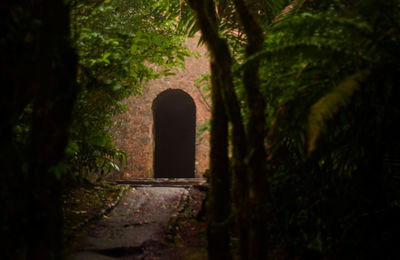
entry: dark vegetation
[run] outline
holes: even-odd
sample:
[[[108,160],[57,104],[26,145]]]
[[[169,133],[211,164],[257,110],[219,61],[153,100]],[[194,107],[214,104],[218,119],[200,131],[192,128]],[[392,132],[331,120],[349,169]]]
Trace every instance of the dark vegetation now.
[[[184,37],[202,31],[202,41],[209,48],[211,68],[210,87],[212,107],[211,134],[211,154],[207,216],[208,258],[213,259],[394,259],[400,258],[396,243],[399,234],[400,200],[400,144],[397,123],[400,118],[399,100],[400,48],[400,0],[354,0],[304,0],[290,1],[238,0],[170,1],[142,0],[128,1],[106,0],[65,1],[57,0],[4,0],[0,3],[1,115],[0,141],[0,175],[2,259],[63,259],[62,211],[63,195],[78,191],[82,185],[102,180],[120,167],[126,156],[114,147],[108,128],[113,125],[112,116],[124,110],[119,101],[130,95],[139,94],[144,83],[161,75],[169,75],[190,54],[182,45]]]
[[[238,239],[240,259],[323,259],[394,259],[399,257],[394,242],[399,233],[396,220],[399,216],[398,170],[399,139],[395,125],[399,115],[398,95],[399,49],[399,1],[245,1],[188,1],[196,16],[196,26],[200,29],[211,55],[213,108],[211,126],[211,159],[210,182],[211,188],[208,206],[208,235],[210,259],[232,259],[230,239]],[[226,204],[232,200],[232,208]]]

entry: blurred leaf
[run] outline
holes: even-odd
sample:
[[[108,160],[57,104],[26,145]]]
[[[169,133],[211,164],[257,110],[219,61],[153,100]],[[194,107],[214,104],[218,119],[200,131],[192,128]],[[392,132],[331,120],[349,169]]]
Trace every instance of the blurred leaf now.
[[[371,69],[367,69],[356,73],[352,75],[347,78],[330,92],[321,98],[311,107],[310,112],[308,118],[308,154],[311,154],[315,149],[316,143],[327,120],[332,119],[341,107],[347,106],[350,102],[351,98],[354,94],[360,87],[369,77],[371,73]]]

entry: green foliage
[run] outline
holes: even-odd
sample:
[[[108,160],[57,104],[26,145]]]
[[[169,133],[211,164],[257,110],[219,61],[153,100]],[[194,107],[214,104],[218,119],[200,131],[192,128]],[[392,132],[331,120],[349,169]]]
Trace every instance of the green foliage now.
[[[400,144],[396,123],[400,117],[399,97],[400,47],[400,0],[383,1],[373,0],[357,1],[345,0],[325,1],[321,0],[305,1],[292,1],[289,7],[284,6],[290,1],[247,1],[260,18],[266,37],[263,50],[249,58],[245,58],[245,38],[236,17],[232,1],[215,1],[218,12],[218,31],[229,43],[233,59],[232,69],[236,91],[242,107],[242,115],[246,125],[250,113],[241,80],[244,69],[260,61],[261,90],[267,103],[265,114],[265,124],[268,134],[265,140],[268,157],[268,172],[258,174],[267,174],[272,194],[269,205],[279,221],[273,224],[268,215],[265,220],[269,226],[270,243],[278,250],[282,248],[287,258],[313,259],[317,258],[336,259],[399,258],[395,243],[397,220],[400,214],[399,173],[398,167]],[[197,28],[193,22],[187,22],[190,28]]]
[[[333,118],[341,107],[346,106],[350,103],[351,99],[355,92],[359,89],[361,84],[366,82],[371,73],[371,70],[364,70],[352,75],[346,79],[340,84],[331,91],[321,98],[311,107],[309,116],[308,121],[308,154],[312,153],[315,149],[316,143],[318,139],[325,121]]]
[[[271,24],[284,8],[284,7],[288,5],[291,1],[285,0],[270,1],[266,0],[262,0],[258,1],[249,1],[254,5],[253,9],[259,10],[260,14],[259,16],[261,19],[261,23],[265,25],[267,25]]]
[[[131,95],[138,95],[147,81],[154,79],[161,75],[172,75],[175,68],[184,66],[184,58],[191,54],[182,45],[184,39],[183,35],[176,30],[176,15],[166,1],[145,0],[125,1],[109,0],[111,1],[77,1],[73,2],[72,18],[73,36],[79,56],[78,79],[79,96],[74,109],[71,141],[67,149],[69,170],[74,179],[90,178],[95,180],[114,170],[118,171],[126,158],[126,154],[115,147],[109,130],[113,125],[112,116],[124,112],[126,108],[118,102]]]
[[[270,179],[273,189],[273,203],[285,232],[272,236],[273,243],[284,241],[293,254],[307,259],[313,255],[344,259],[379,257],[383,250],[388,257],[396,256],[392,240],[395,232],[389,227],[396,224],[394,220],[400,209],[396,205],[400,198],[398,193],[393,191],[393,186],[399,187],[399,182],[392,183],[398,173],[385,171],[385,159],[399,149],[399,137],[392,131],[399,116],[398,95],[396,75],[400,69],[399,58],[400,41],[398,17],[399,1],[388,1],[384,3],[377,1],[335,1],[331,3],[316,1],[312,4],[306,2],[302,7],[286,14],[281,20],[269,28],[264,51],[247,60],[239,67],[239,71],[253,61],[261,61],[263,65],[260,71],[263,78],[263,91],[268,102],[266,117],[269,134],[266,142],[269,149],[269,166],[273,173]]]

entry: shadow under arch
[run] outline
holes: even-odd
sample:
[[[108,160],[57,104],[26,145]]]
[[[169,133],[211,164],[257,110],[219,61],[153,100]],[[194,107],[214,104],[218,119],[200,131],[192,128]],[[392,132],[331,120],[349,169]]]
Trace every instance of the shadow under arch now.
[[[152,106],[153,117],[154,145],[153,167],[155,178],[195,178],[195,144],[196,122],[196,107],[193,98],[188,94],[182,90],[178,89],[169,89],[160,93],[154,100]]]

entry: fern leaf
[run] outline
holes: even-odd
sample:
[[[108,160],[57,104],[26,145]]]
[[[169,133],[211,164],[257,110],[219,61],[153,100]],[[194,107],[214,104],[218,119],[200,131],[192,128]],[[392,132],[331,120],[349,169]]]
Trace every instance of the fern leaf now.
[[[281,21],[284,16],[290,13],[294,10],[296,10],[298,9],[304,4],[305,0],[292,0],[285,8],[281,10],[278,14],[272,21],[270,25],[271,26]]]
[[[282,11],[282,10],[292,2],[296,2],[292,0],[277,0],[273,1],[267,0],[262,0],[257,2],[261,5],[258,7],[262,10],[265,15],[264,19],[267,24],[270,24]]]
[[[327,94],[321,98],[311,107],[310,112],[308,118],[308,152],[309,156],[316,148],[316,143],[321,133],[326,121],[333,118],[340,108],[347,106],[350,102],[351,98],[354,94],[360,87],[362,83],[366,81],[369,77],[371,73],[371,69],[367,69],[358,72],[350,76],[337,86],[331,91]]]

